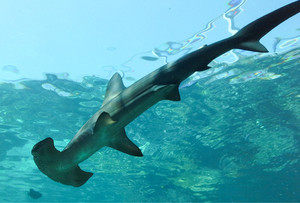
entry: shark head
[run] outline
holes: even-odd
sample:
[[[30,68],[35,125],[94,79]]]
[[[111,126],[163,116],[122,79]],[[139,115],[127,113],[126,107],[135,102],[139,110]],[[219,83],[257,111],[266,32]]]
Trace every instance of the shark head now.
[[[58,165],[57,162],[57,157],[58,157],[60,152],[54,147],[54,143],[52,138],[47,138],[34,145],[34,146],[31,152],[34,158],[34,160],[38,167],[42,172],[47,171],[49,168],[50,165],[52,168]]]
[[[53,180],[67,185],[71,185],[75,187],[78,187],[84,184],[93,174],[93,173],[86,172],[80,169],[81,168],[77,165],[66,168],[61,167],[62,159],[62,153],[54,147],[54,143],[52,138],[46,138],[38,143],[34,146],[31,152],[34,158],[35,163],[40,170],[42,172],[46,175]]]

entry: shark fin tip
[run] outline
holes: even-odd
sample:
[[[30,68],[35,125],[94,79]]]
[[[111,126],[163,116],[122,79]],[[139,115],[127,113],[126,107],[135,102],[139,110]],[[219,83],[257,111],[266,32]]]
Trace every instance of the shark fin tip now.
[[[105,93],[105,98],[102,105],[103,106],[107,103],[117,95],[122,92],[126,88],[123,83],[122,78],[119,73],[115,73],[110,80],[107,86],[106,95]]]
[[[168,85],[172,88],[171,89],[170,93],[166,95],[166,99],[172,101],[180,101],[181,99],[179,91],[179,85],[175,84],[171,85]]]
[[[109,143],[108,146],[122,152],[133,156],[137,156],[139,157],[143,156],[143,155],[140,149],[130,140],[129,139],[126,134],[125,129],[122,129],[115,137],[112,142]]]
[[[257,41],[252,41],[248,42],[244,42],[238,45],[237,48],[245,50],[253,51],[258,52],[264,53],[268,52],[267,48],[259,42]]]

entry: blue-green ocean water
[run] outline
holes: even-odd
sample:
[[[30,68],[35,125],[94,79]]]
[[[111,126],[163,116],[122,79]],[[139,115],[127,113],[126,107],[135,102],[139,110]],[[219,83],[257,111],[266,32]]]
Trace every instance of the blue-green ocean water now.
[[[295,49],[289,52],[280,54],[246,57],[231,65],[219,64],[215,68],[224,67],[223,73],[199,79],[194,85],[185,87],[180,90],[182,102],[162,101],[148,110],[126,127],[127,134],[143,151],[145,157],[139,158],[130,156],[109,148],[103,148],[80,165],[83,170],[93,172],[94,176],[83,187],[75,188],[54,182],[39,171],[33,161],[30,152],[33,145],[46,137],[52,137],[57,148],[61,150],[88,119],[98,110],[104,97],[107,81],[96,77],[85,77],[82,82],[60,79],[56,75],[50,74],[43,80],[26,80],[16,83],[0,83],[0,90],[0,201],[54,202],[139,201],[224,201],[228,202],[253,201],[289,201],[300,202],[299,146],[300,129],[300,71],[299,67],[300,57],[300,49]],[[42,193],[42,197],[36,200],[26,195],[30,188]]]

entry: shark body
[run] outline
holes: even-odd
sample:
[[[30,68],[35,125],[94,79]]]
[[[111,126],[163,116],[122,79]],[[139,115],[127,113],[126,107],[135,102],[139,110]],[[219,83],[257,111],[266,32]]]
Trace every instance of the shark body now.
[[[77,187],[83,185],[93,174],[80,169],[78,164],[85,160],[101,148],[107,146],[128,154],[135,156],[143,156],[141,151],[134,143],[130,141],[126,135],[124,127],[149,108],[161,100],[180,101],[180,96],[178,88],[180,83],[196,71],[203,71],[209,68],[208,64],[217,57],[232,49],[241,49],[259,52],[268,52],[267,49],[258,41],[267,33],[282,22],[294,15],[300,12],[300,2],[299,0],[276,10],[266,15],[247,25],[233,36],[204,47],[185,56],[172,63],[167,64],[150,73],[127,88],[125,87],[119,74],[115,73],[110,80],[107,87],[105,98],[101,107],[82,127],[65,148],[61,152],[56,149],[52,138],[46,138],[35,145],[32,150],[35,163],[42,172],[55,181],[68,185]]]

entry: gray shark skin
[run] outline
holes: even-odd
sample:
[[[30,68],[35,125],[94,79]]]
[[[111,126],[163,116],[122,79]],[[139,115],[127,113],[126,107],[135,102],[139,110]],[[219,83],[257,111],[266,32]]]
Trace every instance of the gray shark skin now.
[[[56,149],[52,138],[47,138],[41,141],[34,146],[31,153],[38,168],[51,179],[60,183],[77,187],[83,185],[93,174],[80,169],[78,164],[88,158],[101,148],[107,146],[128,154],[135,156],[143,156],[141,151],[134,143],[130,141],[126,135],[124,127],[153,105],[162,100],[180,101],[180,97],[178,87],[181,82],[192,74],[197,71],[203,71],[209,68],[208,64],[217,57],[232,49],[241,49],[259,52],[268,52],[267,49],[258,41],[267,33],[282,22],[294,15],[300,12],[300,1],[298,0],[274,11],[266,15],[247,25],[233,36],[204,47],[189,54],[172,63],[167,64],[147,75],[127,88],[124,86],[120,75],[116,73],[110,80],[107,87],[105,98],[101,107],[82,127],[65,148],[61,152]]]

